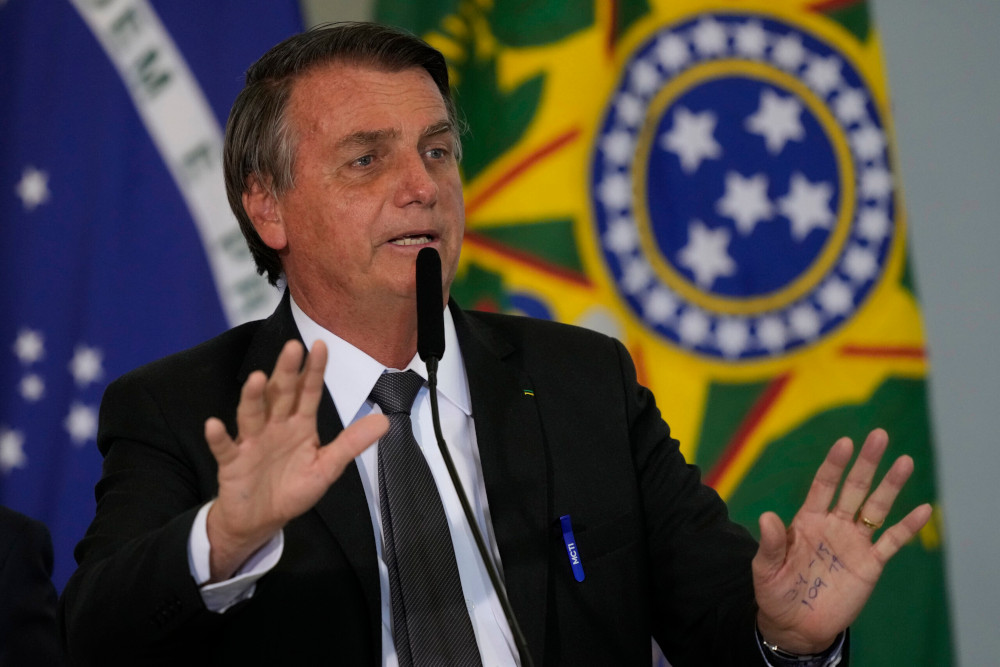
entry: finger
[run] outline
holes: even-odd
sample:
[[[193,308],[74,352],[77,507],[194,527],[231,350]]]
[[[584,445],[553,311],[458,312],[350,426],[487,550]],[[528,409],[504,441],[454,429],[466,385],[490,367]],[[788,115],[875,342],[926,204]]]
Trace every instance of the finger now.
[[[302,344],[296,340],[289,340],[284,346],[276,362],[270,378],[267,383],[265,395],[267,408],[268,419],[284,420],[294,411],[298,398],[300,372],[304,352]]]
[[[329,445],[319,448],[319,463],[329,484],[333,483],[340,475],[348,464],[369,446],[383,436],[388,429],[389,423],[388,418],[380,414],[370,414],[356,421],[341,432]]]
[[[851,458],[853,451],[853,444],[849,438],[844,437],[836,441],[829,451],[824,461],[818,469],[801,510],[808,512],[825,513],[829,510],[845,469]]]
[[[782,568],[787,552],[787,546],[788,534],[782,521],[778,515],[773,512],[765,512],[759,517],[760,541],[757,553],[752,561],[752,567],[755,578],[762,581],[770,580]]]
[[[844,520],[853,521],[855,516],[868,494],[877,468],[888,445],[888,436],[883,429],[875,429],[868,434],[857,459],[848,474],[841,491],[834,513]]]
[[[214,417],[212,417],[206,420],[204,427],[204,434],[209,447],[219,466],[223,467],[233,460],[237,454],[237,447],[229,435],[222,421]]]
[[[888,515],[898,495],[914,470],[914,464],[912,458],[908,456],[901,456],[895,461],[881,481],[876,489],[864,502],[859,512],[858,528],[872,535],[877,529],[868,524],[880,526]]]
[[[915,508],[905,517],[901,521],[887,529],[879,538],[873,546],[872,550],[875,557],[883,566],[910,540],[925,526],[932,516],[932,505],[924,504]]]
[[[266,375],[260,371],[254,371],[247,379],[242,388],[240,399],[237,409],[237,426],[240,438],[252,437],[260,432],[266,424],[265,388],[267,381]]]
[[[324,388],[324,374],[328,356],[327,347],[322,341],[317,340],[307,358],[301,381],[302,388],[297,410],[299,414],[309,418],[316,417],[318,407]]]

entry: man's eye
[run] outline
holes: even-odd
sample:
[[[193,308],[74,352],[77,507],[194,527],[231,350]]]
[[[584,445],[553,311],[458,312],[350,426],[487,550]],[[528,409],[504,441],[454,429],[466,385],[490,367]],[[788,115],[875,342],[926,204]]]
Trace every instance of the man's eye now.
[[[427,155],[432,159],[441,159],[445,157],[447,153],[445,149],[439,148],[432,148],[427,151]]]
[[[374,156],[370,155],[365,155],[358,158],[353,163],[358,166],[365,167],[370,166],[374,160]]]

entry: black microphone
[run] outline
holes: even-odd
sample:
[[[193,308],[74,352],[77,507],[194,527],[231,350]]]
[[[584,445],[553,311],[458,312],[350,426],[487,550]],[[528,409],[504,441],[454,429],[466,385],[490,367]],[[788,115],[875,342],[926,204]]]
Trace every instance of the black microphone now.
[[[533,663],[522,630],[518,624],[504,587],[479,527],[444,439],[440,423],[437,392],[437,368],[445,348],[443,309],[443,288],[440,257],[436,249],[427,247],[419,251],[416,262],[417,338],[418,354],[427,366],[430,403],[434,430],[438,445],[453,485],[458,496],[481,558],[496,592],[519,652],[523,667],[532,667]]]
[[[420,357],[425,363],[432,357],[439,361],[443,356],[445,345],[443,317],[443,295],[441,261],[437,250],[431,247],[426,247],[419,252],[416,261],[417,336],[417,350]]]

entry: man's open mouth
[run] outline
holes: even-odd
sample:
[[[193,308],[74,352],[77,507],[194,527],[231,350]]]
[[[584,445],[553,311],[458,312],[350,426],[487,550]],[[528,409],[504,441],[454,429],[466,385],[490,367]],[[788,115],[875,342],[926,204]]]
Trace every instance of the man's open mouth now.
[[[391,245],[406,246],[424,244],[429,243],[434,240],[432,236],[426,235],[411,235],[397,238],[390,240]]]

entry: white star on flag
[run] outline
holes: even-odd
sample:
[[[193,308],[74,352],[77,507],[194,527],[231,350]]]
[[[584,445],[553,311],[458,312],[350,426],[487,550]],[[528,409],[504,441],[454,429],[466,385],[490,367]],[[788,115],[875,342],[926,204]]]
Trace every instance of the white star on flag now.
[[[878,270],[878,262],[874,253],[869,250],[858,245],[852,245],[845,254],[843,265],[845,273],[855,282],[860,283],[872,279],[876,274]]]
[[[779,39],[775,44],[773,51],[773,59],[779,66],[787,70],[792,71],[796,70],[803,62],[805,58],[805,49],[799,35],[791,34]]]
[[[790,312],[790,322],[791,328],[796,335],[803,339],[808,340],[815,338],[819,331],[821,323],[819,316],[811,306],[807,305],[798,305]]]
[[[44,380],[38,374],[30,374],[23,377],[19,386],[19,390],[22,397],[29,402],[36,402],[44,396],[45,386]]]
[[[717,201],[716,210],[721,214],[729,217],[735,221],[737,230],[744,235],[751,234],[759,222],[773,218],[773,207],[767,195],[768,179],[764,172],[750,177],[743,177],[740,173],[732,171],[726,174],[724,196]]]
[[[612,174],[604,179],[598,187],[598,197],[605,206],[611,209],[623,209],[628,207],[631,203],[632,191],[630,178],[621,174]]]
[[[787,341],[787,333],[786,328],[782,321],[776,316],[765,316],[758,321],[757,328],[757,337],[765,347],[773,352],[781,351],[784,347]]]
[[[41,332],[25,328],[19,332],[13,347],[14,353],[23,365],[29,365],[37,361],[44,357],[44,339]]]
[[[849,286],[839,279],[833,278],[823,285],[818,292],[818,300],[825,312],[833,316],[840,316],[849,314],[853,307],[853,294]]]
[[[84,387],[99,380],[104,375],[102,366],[103,356],[99,349],[83,345],[79,345],[75,348],[74,355],[69,364],[69,369],[78,387]]]
[[[96,410],[92,407],[80,403],[74,402],[71,406],[68,414],[64,422],[64,426],[74,444],[80,447],[89,440],[95,440],[97,432],[97,417]]]
[[[726,51],[727,37],[724,26],[719,22],[711,18],[702,18],[692,31],[693,40],[695,47],[700,54],[707,56],[718,56]]]
[[[812,58],[803,74],[803,78],[812,89],[824,97],[837,88],[841,81],[841,74],[842,64],[839,58],[833,54],[827,57],[818,57]]]
[[[882,241],[889,233],[891,224],[887,214],[883,209],[869,207],[862,210],[859,215],[858,222],[858,227],[861,237],[872,243],[877,243]]]
[[[628,166],[632,161],[635,142],[631,134],[621,130],[617,130],[608,134],[601,142],[601,147],[607,160],[611,163],[620,166]]]
[[[767,36],[760,21],[749,21],[736,28],[734,39],[734,46],[736,51],[743,56],[749,58],[757,60],[761,60],[766,50],[767,42]]]
[[[838,93],[832,104],[835,113],[839,122],[844,125],[848,126],[861,120],[865,117],[867,100],[863,92],[856,89],[848,89]]]
[[[683,343],[689,345],[697,345],[702,343],[706,339],[710,332],[710,319],[702,312],[695,309],[688,309],[681,315],[678,327],[678,333]]]
[[[731,238],[728,230],[724,228],[712,230],[699,220],[695,220],[689,226],[689,242],[678,252],[678,263],[691,271],[694,275],[696,283],[703,288],[710,288],[717,278],[734,274],[737,268],[736,263],[728,253],[728,246]]]
[[[652,278],[653,274],[652,269],[646,261],[638,258],[633,258],[624,268],[622,279],[622,285],[626,292],[633,294],[640,292],[648,285]]]
[[[24,442],[24,436],[20,432],[6,428],[0,428],[0,473],[5,474],[16,468],[24,468],[27,464],[27,458],[23,450]]]
[[[723,320],[718,324],[716,334],[718,345],[724,354],[730,357],[736,357],[745,350],[749,342],[750,334],[748,327],[745,321],[741,319],[728,318]]]
[[[642,102],[633,95],[626,93],[622,93],[619,97],[615,107],[617,118],[628,127],[636,127],[644,118],[644,106]]]
[[[609,225],[604,237],[604,241],[607,247],[618,254],[623,254],[631,252],[637,247],[639,240],[637,231],[632,223],[627,218],[618,218]]]
[[[861,176],[860,191],[864,196],[872,198],[884,198],[891,194],[893,185],[892,180],[892,174],[886,169],[882,167],[875,167],[864,170]]]
[[[881,156],[887,146],[887,142],[885,136],[881,130],[874,126],[868,126],[862,127],[852,133],[850,137],[850,142],[854,152],[864,160],[873,160]]]
[[[792,237],[801,243],[813,229],[831,229],[836,219],[830,208],[830,200],[833,194],[831,184],[824,182],[812,183],[802,174],[797,172],[792,175],[789,194],[778,200],[779,211],[790,220]]]
[[[663,149],[676,154],[680,160],[682,169],[687,173],[694,173],[705,159],[721,157],[723,149],[713,136],[718,117],[711,111],[693,113],[683,107],[678,107],[674,114],[674,124],[670,131],[661,136],[660,145]]]
[[[655,52],[660,63],[668,70],[678,70],[689,62],[690,58],[687,42],[674,34],[659,38],[655,48]]]
[[[655,65],[650,64],[644,61],[638,61],[630,70],[629,75],[632,91],[642,96],[647,96],[655,92],[660,86],[661,80],[661,76]]]
[[[657,287],[650,291],[645,298],[643,305],[643,310],[644,314],[650,321],[662,324],[669,321],[677,310],[680,304],[675,296],[669,291],[661,287]]]
[[[21,179],[16,188],[17,195],[21,198],[24,208],[30,211],[49,200],[50,194],[48,187],[48,173],[37,169],[32,166],[24,168]]]
[[[748,131],[764,137],[767,150],[773,155],[779,154],[790,140],[801,141],[805,136],[805,131],[800,118],[803,108],[799,101],[793,97],[783,97],[766,87],[761,94],[758,110],[746,119],[745,126]]]

